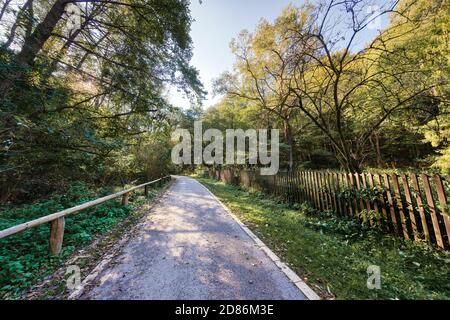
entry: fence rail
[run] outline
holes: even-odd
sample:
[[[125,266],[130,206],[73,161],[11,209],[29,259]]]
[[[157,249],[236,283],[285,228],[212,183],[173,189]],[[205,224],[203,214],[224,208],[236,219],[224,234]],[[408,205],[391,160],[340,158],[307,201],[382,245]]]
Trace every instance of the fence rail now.
[[[450,221],[450,207],[447,201],[450,191],[450,176],[444,177],[438,174],[431,176],[424,174],[385,174],[330,172],[326,171],[309,171],[281,172],[273,176],[262,176],[256,171],[244,170],[225,169],[221,170],[208,170],[204,172],[209,176],[228,183],[254,188],[283,198],[290,203],[298,203],[307,202],[320,211],[333,210],[337,215],[354,217],[362,220],[375,227],[382,220],[391,232],[395,233],[407,239],[418,241],[428,241],[442,248],[449,249]]]
[[[0,239],[4,238],[23,231],[50,222],[51,224],[51,228],[49,245],[51,253],[55,254],[59,254],[61,250],[64,236],[65,216],[69,215],[100,204],[119,197],[122,197],[122,204],[127,206],[128,202],[129,193],[141,188],[145,188],[145,193],[147,196],[148,186],[155,184],[160,184],[170,180],[172,176],[166,176],[159,179],[136,186],[95,200],[90,201],[74,207],[70,208],[33,220],[0,231]]]

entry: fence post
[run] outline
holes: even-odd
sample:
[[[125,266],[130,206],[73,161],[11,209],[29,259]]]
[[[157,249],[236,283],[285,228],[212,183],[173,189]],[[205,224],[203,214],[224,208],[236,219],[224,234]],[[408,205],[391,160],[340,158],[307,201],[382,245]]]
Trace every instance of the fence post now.
[[[413,205],[411,192],[409,186],[407,177],[404,173],[401,177],[406,200],[407,207],[409,214],[410,221],[413,233],[414,239],[416,241],[420,240],[419,236],[416,219],[415,218]]]
[[[56,219],[51,222],[51,228],[50,239],[49,243],[50,251],[52,254],[57,255],[61,252],[64,234],[65,221],[65,217],[61,217],[57,219]]]
[[[380,217],[381,213],[379,208],[378,205],[379,198],[377,195],[376,199],[373,200],[373,203],[374,209],[377,214],[377,220],[379,224],[381,220]],[[374,176],[370,173],[368,173],[368,184],[372,191],[378,191],[378,189],[375,185],[374,180]]]
[[[341,172],[337,174],[338,176],[338,185],[339,199],[341,206],[342,211],[340,212],[345,216],[349,216],[350,214],[350,207],[348,204],[347,200],[344,196],[343,198],[343,193],[346,189],[346,180],[344,175],[345,174]]]
[[[338,213],[339,215],[339,208],[336,195],[337,192],[335,174],[333,173],[327,173],[328,183],[330,190],[330,195],[333,209],[337,215]]]
[[[389,181],[389,177],[387,174],[383,174],[383,176],[382,176],[384,180],[386,191],[386,196],[388,201],[389,207],[389,211],[392,225],[395,231],[395,233],[398,233],[398,227],[393,200],[390,183]]]
[[[436,241],[439,247],[443,248],[445,247],[442,235],[441,234],[439,223],[437,216],[436,209],[432,192],[430,185],[429,177],[425,174],[421,174],[422,179],[425,193],[428,206],[431,217],[433,227],[435,235]]]
[[[441,176],[437,174],[435,176],[436,188],[438,196],[439,201],[441,205],[441,215],[443,216],[444,224],[447,235],[447,243],[450,244],[450,219],[447,206],[447,202],[446,198],[445,191]]]
[[[352,173],[348,173],[347,176],[348,181],[348,185],[353,194],[354,194],[356,190],[354,180],[354,176]],[[349,201],[353,204],[353,208],[351,211],[353,216],[357,217],[359,211],[358,207],[357,198],[354,196],[352,196],[352,200]]]
[[[396,206],[398,210],[400,218],[400,226],[402,230],[404,238],[409,240],[409,235],[406,221],[404,211],[401,194],[398,179],[398,175],[394,173],[391,176],[394,190],[396,202]]]
[[[129,195],[130,194],[127,193],[123,194],[122,199],[122,205],[128,205],[128,199]]]
[[[411,174],[411,181],[412,181],[417,205],[422,227],[423,233],[427,241],[430,242],[430,234],[424,208],[421,192],[416,174],[412,173],[414,174]]]
[[[146,199],[148,196],[148,186],[147,184],[144,188],[144,192]]]

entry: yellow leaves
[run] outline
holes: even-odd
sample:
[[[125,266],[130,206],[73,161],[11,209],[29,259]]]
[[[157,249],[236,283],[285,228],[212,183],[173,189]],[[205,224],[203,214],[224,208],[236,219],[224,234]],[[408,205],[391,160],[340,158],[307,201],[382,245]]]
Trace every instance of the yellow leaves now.
[[[423,129],[422,131],[425,137],[424,141],[431,143],[432,146],[436,148],[441,147],[442,149],[438,150],[439,157],[438,155],[435,161],[432,166],[432,167],[440,169],[444,174],[450,174],[450,119],[445,115],[439,119],[429,122],[427,129]]]
[[[445,114],[443,118],[438,120],[432,121],[427,124],[428,129],[424,130],[424,135],[426,141],[431,143],[433,147],[437,147],[443,143],[450,142],[450,121]]]
[[[449,174],[450,172],[450,146],[439,152],[440,154],[436,161],[432,166],[432,167],[439,168],[445,174]]]
[[[429,141],[433,147],[435,147],[439,146],[440,142],[440,138],[439,137],[435,132],[431,131],[428,131],[424,133],[425,139],[428,143]]]

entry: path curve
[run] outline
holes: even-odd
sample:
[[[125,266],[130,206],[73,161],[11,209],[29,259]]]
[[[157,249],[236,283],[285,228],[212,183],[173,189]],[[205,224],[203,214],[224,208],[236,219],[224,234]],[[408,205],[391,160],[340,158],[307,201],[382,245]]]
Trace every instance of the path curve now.
[[[94,281],[80,298],[85,299],[187,299],[209,299],[213,300],[232,299],[288,299],[305,300],[305,296],[243,229],[205,187],[192,178],[178,176],[172,186],[165,193],[162,200],[151,210],[138,227],[137,231],[124,247]]]

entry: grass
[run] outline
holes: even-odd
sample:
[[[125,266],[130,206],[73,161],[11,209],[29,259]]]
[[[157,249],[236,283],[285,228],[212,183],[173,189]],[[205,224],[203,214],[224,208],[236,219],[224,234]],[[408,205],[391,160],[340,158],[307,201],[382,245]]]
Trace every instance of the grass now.
[[[145,198],[140,192],[133,192],[130,196],[130,205],[122,206],[119,199],[109,201],[94,207],[66,217],[63,249],[60,255],[54,256],[49,253],[48,245],[50,230],[50,225],[46,224],[0,240],[0,298],[7,299],[14,299],[19,298],[23,291],[31,287],[53,273],[67,261],[75,251],[88,245],[99,236],[111,231],[115,226],[119,224],[145,203],[151,200],[156,194],[159,189],[149,189],[149,197]],[[16,207],[0,207],[0,230],[40,217],[113,193],[113,189],[95,190],[82,183],[75,183],[64,193],[57,193],[43,201]]]
[[[334,296],[338,299],[450,299],[450,253],[440,252],[425,244],[419,244],[396,237],[365,228],[355,220],[338,218],[326,213],[313,212],[306,204],[298,205],[295,209],[277,199],[254,191],[245,190],[210,179],[197,178],[217,196],[276,253],[284,259],[300,276],[323,296]],[[367,285],[367,268],[371,265],[379,266],[381,270],[381,290],[368,290]]]

